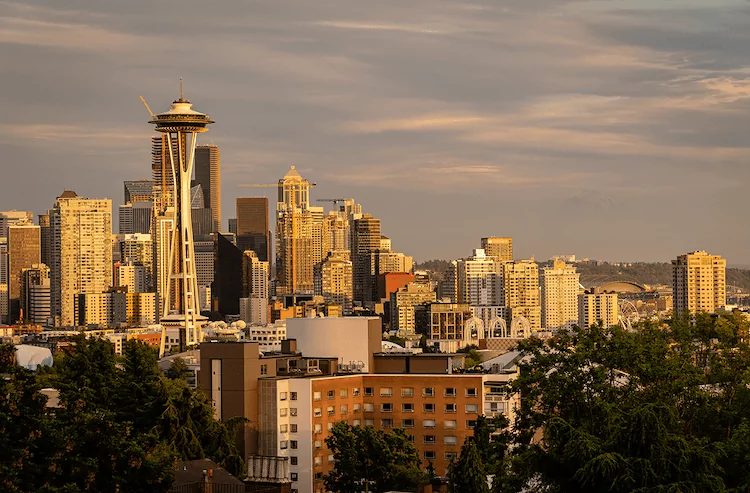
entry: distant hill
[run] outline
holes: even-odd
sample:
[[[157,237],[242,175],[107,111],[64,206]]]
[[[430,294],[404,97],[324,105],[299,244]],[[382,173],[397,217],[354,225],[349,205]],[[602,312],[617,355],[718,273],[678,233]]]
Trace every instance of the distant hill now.
[[[608,263],[597,264],[581,263],[575,264],[581,275],[581,283],[587,288],[604,284],[614,281],[631,281],[639,284],[654,285],[660,284],[670,286],[672,282],[672,263],[652,263],[638,262],[636,263],[616,265]],[[750,292],[750,270],[735,268],[727,268],[727,284],[741,289],[746,292]],[[415,270],[429,270],[435,273],[435,278],[442,279],[449,266],[449,262],[437,259],[415,264]]]

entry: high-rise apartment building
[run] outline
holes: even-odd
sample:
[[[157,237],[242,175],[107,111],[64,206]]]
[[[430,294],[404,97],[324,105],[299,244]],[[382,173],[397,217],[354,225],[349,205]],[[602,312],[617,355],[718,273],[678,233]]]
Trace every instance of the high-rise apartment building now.
[[[43,264],[35,264],[31,266],[23,269],[21,277],[21,287],[20,306],[21,320],[37,325],[46,325],[50,316],[50,291],[49,268]]]
[[[323,221],[324,232],[323,245],[324,256],[331,254],[336,257],[350,259],[350,225],[349,218],[342,212],[330,211]]]
[[[416,325],[417,312],[421,310],[426,310],[428,304],[436,302],[436,293],[428,286],[412,282],[392,293],[390,302],[391,316],[391,330],[397,330],[401,332],[414,333]]]
[[[7,211],[0,212],[0,238],[8,238],[8,228],[12,225],[21,222],[29,222],[33,221],[33,213],[25,211],[20,211],[13,210]]]
[[[145,266],[141,265],[135,265],[132,263],[126,263],[124,264],[115,264],[115,287],[126,288],[126,293],[135,293],[148,292],[149,288],[147,271]]]
[[[381,235],[381,220],[373,217],[369,214],[362,215],[354,215],[350,225],[351,236],[350,241],[353,276],[354,302],[360,302],[364,306],[371,304],[376,301],[375,297],[377,293],[377,278],[373,276],[370,262],[372,253],[380,249]]]
[[[499,262],[509,262],[513,261],[513,255],[512,238],[508,237],[487,237],[481,239],[481,246],[487,256]]]
[[[154,247],[151,234],[135,233],[136,234],[126,235],[120,242],[120,261],[124,264],[133,263],[131,264],[145,267],[147,279],[147,287],[146,291],[155,291],[153,271]]]
[[[269,295],[269,280],[270,276],[269,267],[269,263],[260,260],[255,252],[251,250],[247,250],[243,252],[242,265],[243,297],[253,297],[263,299],[267,305]]]
[[[277,275],[276,292],[280,294],[312,293],[314,288],[313,283],[314,268],[313,249],[313,217],[309,205],[309,182],[300,175],[292,165],[289,172],[278,183],[278,194],[276,236]]]
[[[267,197],[249,197],[236,199],[236,231],[238,248],[243,251],[248,250],[254,251],[260,260],[266,262],[270,262],[271,256],[271,247],[268,214],[269,214]]]
[[[595,324],[601,323],[604,329],[618,324],[619,320],[618,295],[615,293],[604,292],[597,288],[594,289],[578,295],[578,313],[579,311],[578,326],[584,330]]]
[[[553,331],[564,329],[572,329],[578,322],[578,299],[580,275],[573,266],[568,265],[561,261],[554,261],[553,266],[542,269],[541,282],[542,306],[542,326],[547,330]]]
[[[20,319],[21,311],[21,289],[23,277],[23,270],[41,262],[41,248],[40,227],[30,221],[17,222],[8,227],[8,248],[9,282],[8,291],[9,295],[8,310],[9,315],[7,319],[7,323],[14,323]]]
[[[321,263],[327,256],[327,252],[324,251],[325,245],[325,227],[324,223],[325,219],[325,211],[323,207],[311,207],[309,208],[311,215],[312,257],[313,267]]]
[[[504,305],[508,310],[509,320],[507,320],[509,326],[515,317],[524,317],[529,321],[531,330],[539,330],[541,326],[541,314],[539,280],[538,264],[533,260],[517,260],[513,262],[504,263],[503,283],[504,287]]]
[[[50,253],[50,246],[51,242],[50,233],[50,219],[49,214],[40,214],[38,217],[38,224],[40,227],[40,238],[41,260],[42,263],[48,266],[51,258]]]
[[[503,305],[503,264],[486,255],[485,251],[481,249],[475,249],[472,257],[457,261],[457,302],[472,305]]]
[[[330,256],[316,267],[315,280],[315,294],[323,297],[325,301],[326,305],[336,305],[341,307],[341,313],[345,315],[351,314],[353,305],[352,262],[345,259],[337,257]]]
[[[52,291],[52,304],[53,316],[60,316],[59,325],[70,326],[76,324],[75,313],[79,294],[104,293],[111,287],[113,277],[112,272],[112,209],[111,200],[87,199],[78,196],[75,192],[65,191],[58,199],[50,212],[51,244],[51,261],[50,272]]]
[[[217,146],[210,144],[206,145],[197,146],[195,152],[195,181],[202,186],[205,207],[210,208],[212,212],[213,224],[213,231],[217,231],[221,229],[221,206],[220,151]]]
[[[371,275],[375,278],[380,275],[391,272],[411,272],[413,268],[413,257],[404,254],[399,252],[395,252],[381,249],[371,253],[370,259]]]
[[[705,312],[711,313],[726,305],[726,260],[718,255],[710,255],[704,251],[696,251],[681,256],[672,261],[673,267],[673,282],[674,314]]]

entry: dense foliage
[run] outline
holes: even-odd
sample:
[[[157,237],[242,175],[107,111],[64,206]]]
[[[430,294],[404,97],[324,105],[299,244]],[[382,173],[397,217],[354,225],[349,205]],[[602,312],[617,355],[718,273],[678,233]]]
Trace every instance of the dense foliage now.
[[[102,492],[106,491],[151,492],[167,491],[172,486],[175,461],[209,457],[236,475],[242,472],[243,464],[234,442],[236,423],[223,424],[215,419],[212,407],[203,394],[190,389],[184,380],[160,376],[154,350],[136,341],[128,341],[124,346],[122,359],[117,358],[109,341],[79,337],[69,354],[57,359],[54,370],[36,374],[15,365],[14,348],[9,345],[0,345],[0,412],[0,490],[12,492]],[[45,409],[46,397],[40,392],[43,383],[60,390],[60,408]]]
[[[335,424],[330,436],[325,441],[335,460],[334,470],[325,477],[326,491],[343,492],[368,491],[374,493],[380,493],[393,490],[404,491],[414,491],[419,486],[430,480],[420,469],[421,462],[417,450],[410,442],[407,434],[401,429],[396,429],[391,432],[376,429],[371,426],[353,426],[342,421]]]
[[[579,330],[544,341],[532,338],[522,342],[519,347],[526,358],[520,365],[520,374],[511,386],[522,398],[513,438],[513,450],[498,478],[495,492],[515,492],[534,484],[536,490],[552,492],[650,492],[749,491],[750,479],[750,346],[747,339],[749,325],[744,315],[736,313],[722,316],[700,315],[691,320],[677,319],[660,325],[645,323],[628,332],[620,328]]]

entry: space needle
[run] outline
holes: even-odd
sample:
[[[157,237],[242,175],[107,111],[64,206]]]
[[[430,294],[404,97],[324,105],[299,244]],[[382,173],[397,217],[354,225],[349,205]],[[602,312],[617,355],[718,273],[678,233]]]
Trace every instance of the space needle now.
[[[168,274],[166,278],[170,280],[161,313],[162,337],[160,356],[164,353],[167,328],[178,328],[180,335],[180,349],[200,343],[202,339],[202,327],[207,319],[200,314],[191,214],[191,198],[190,193],[197,140],[197,134],[206,132],[208,125],[214,123],[208,115],[193,110],[191,102],[183,98],[182,79],[180,79],[180,96],[165,113],[153,114],[143,98],[141,98],[152,117],[151,124],[155,125],[156,131],[165,134],[167,140],[168,160],[174,185],[175,217],[169,250]]]

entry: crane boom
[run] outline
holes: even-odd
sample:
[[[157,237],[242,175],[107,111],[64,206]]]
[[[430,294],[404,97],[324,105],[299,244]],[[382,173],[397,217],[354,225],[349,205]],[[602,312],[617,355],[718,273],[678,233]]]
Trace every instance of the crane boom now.
[[[155,115],[154,114],[147,103],[145,99],[141,96],[139,96],[140,99],[146,108],[152,118],[154,118]]]
[[[276,187],[281,186],[277,183],[273,183],[275,184],[239,184],[236,186],[241,187]],[[313,187],[317,185],[316,183],[310,183],[308,186]]]

